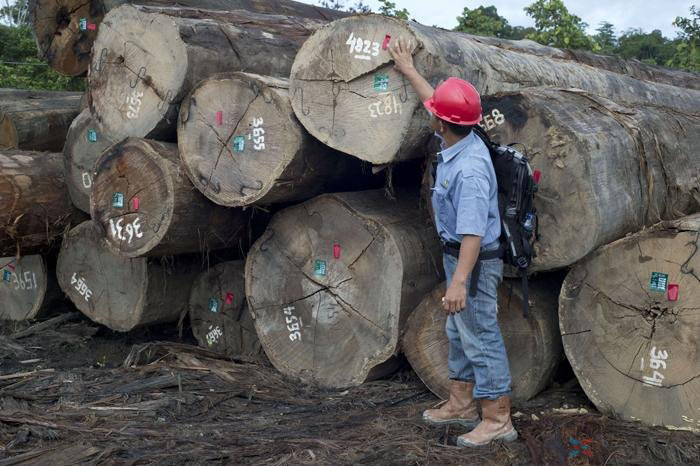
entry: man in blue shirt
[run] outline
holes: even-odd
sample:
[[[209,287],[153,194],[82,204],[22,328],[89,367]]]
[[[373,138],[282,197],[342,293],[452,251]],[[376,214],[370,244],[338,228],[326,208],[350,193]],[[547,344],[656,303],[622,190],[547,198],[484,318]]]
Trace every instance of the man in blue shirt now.
[[[432,424],[456,423],[473,430],[459,437],[457,445],[469,447],[485,445],[496,439],[512,441],[518,437],[510,418],[511,377],[505,348],[497,319],[497,289],[502,280],[503,266],[500,245],[501,226],[498,207],[498,187],[495,173],[487,147],[472,129],[482,118],[480,96],[472,84],[457,78],[449,78],[435,89],[414,69],[410,46],[397,40],[390,50],[397,70],[405,75],[432,116],[431,126],[441,140],[442,150],[438,155],[432,199],[437,231],[443,246],[443,264],[446,276],[447,289],[441,303],[448,314],[445,328],[449,342],[448,364],[450,383],[450,399],[438,409],[425,410],[423,419]],[[476,400],[480,401],[483,415],[479,418]]]

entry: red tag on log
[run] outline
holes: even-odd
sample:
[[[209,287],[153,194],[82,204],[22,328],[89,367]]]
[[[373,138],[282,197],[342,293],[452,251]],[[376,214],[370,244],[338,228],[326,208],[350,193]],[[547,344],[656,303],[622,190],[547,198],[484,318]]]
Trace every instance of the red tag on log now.
[[[541,177],[541,173],[539,170],[535,170],[533,174],[533,176],[535,183],[539,183]]]
[[[382,44],[382,49],[385,50],[387,49],[390,43],[391,37],[390,35],[385,35],[385,37]]]
[[[334,243],[333,248],[333,255],[335,259],[340,259],[341,253],[341,248],[340,244],[336,243]]]
[[[218,111],[216,115],[217,123],[220,127],[222,125],[223,119],[223,113],[222,111]]]
[[[667,296],[669,301],[676,301],[678,300],[679,290],[679,285],[677,284],[669,284],[668,287],[667,292]]]
[[[233,304],[233,300],[234,296],[233,293],[229,292],[226,293],[225,302],[228,306],[229,305]]]
[[[92,23],[88,23],[87,25],[87,29],[92,31],[96,30],[96,24]]]
[[[11,264],[8,264],[7,266],[11,271],[15,271],[15,266]]]
[[[138,210],[140,205],[140,201],[138,197],[134,197],[132,201],[132,204],[133,210]]]

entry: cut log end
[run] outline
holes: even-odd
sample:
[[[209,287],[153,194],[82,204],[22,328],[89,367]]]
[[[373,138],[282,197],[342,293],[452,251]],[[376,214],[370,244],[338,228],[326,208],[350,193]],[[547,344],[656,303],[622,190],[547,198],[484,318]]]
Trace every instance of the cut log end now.
[[[8,116],[1,112],[0,113],[0,150],[6,150],[17,149],[18,145],[18,135],[14,124]]]
[[[389,163],[410,154],[397,154],[401,148],[401,137],[393,137],[398,128],[408,128],[420,101],[409,83],[395,70],[387,46],[398,38],[411,41],[414,54],[418,46],[415,34],[401,21],[378,15],[344,18],[320,29],[310,37],[300,50],[292,68],[290,80],[290,93],[295,114],[311,134],[329,146],[375,164]]]
[[[174,147],[162,145],[155,142],[131,138],[109,148],[97,161],[91,203],[92,217],[102,225],[108,245],[115,251],[126,257],[137,257],[143,255],[157,246],[163,240],[173,219],[174,197],[174,187],[167,162],[155,148],[168,149],[174,154],[170,158],[177,158]]]
[[[9,320],[16,321],[31,320],[37,317],[44,303],[47,287],[48,278],[46,265],[41,255],[31,255],[17,259],[13,257],[0,257],[0,309],[0,320]]]
[[[97,27],[105,13],[101,1],[65,0],[58,2],[54,0],[32,0],[30,4],[31,20],[39,50],[50,66],[66,76],[79,76],[85,73],[89,65],[91,49],[97,33]]]
[[[565,280],[559,301],[560,328],[566,354],[586,394],[601,411],[648,424],[700,432],[700,417],[696,408],[700,405],[700,379],[698,375],[700,320],[697,304],[700,300],[700,256],[697,252],[699,244],[700,216],[696,215],[677,222],[666,222],[603,247],[574,267]]]
[[[282,173],[304,143],[302,130],[291,114],[286,81],[237,73],[226,77],[208,79],[195,88],[181,108],[178,131],[181,158],[190,178],[200,191],[216,203],[228,206],[242,206],[254,203],[266,196],[279,180]]]
[[[111,253],[105,244],[99,226],[89,221],[77,226],[66,235],[58,257],[57,274],[59,285],[63,291],[80,311],[94,321],[119,331],[128,331],[140,325],[146,304],[146,295],[149,280],[146,258],[131,259],[119,257]]]
[[[498,294],[499,310],[499,324],[508,355],[511,374],[513,396],[517,401],[530,399],[546,387],[563,355],[556,317],[557,309],[557,294],[561,280],[530,282],[530,306],[528,320],[523,317],[522,300],[519,281],[506,281],[500,286]],[[448,359],[448,341],[445,331],[446,315],[440,301],[445,292],[445,284],[441,284],[422,301],[409,317],[406,330],[402,338],[402,348],[410,364],[420,378],[435,395],[443,399],[449,398]]]
[[[274,367],[291,377],[309,383],[338,388],[357,385],[366,380],[372,368],[388,360],[396,351],[403,307],[414,305],[414,295],[433,287],[439,277],[431,267],[428,248],[429,238],[420,236],[419,229],[402,228],[400,220],[388,227],[391,210],[405,216],[412,212],[406,204],[391,203],[382,199],[379,191],[358,195],[322,195],[302,205],[287,209],[275,217],[267,231],[252,248],[246,264],[246,292],[259,337]],[[376,205],[384,213],[375,217],[362,212],[369,205]],[[411,253],[403,248],[411,244]]]
[[[192,329],[195,337],[200,345],[228,358],[251,358],[255,360],[266,359],[256,332],[253,320],[247,306],[245,294],[244,261],[233,261],[219,264],[200,274],[194,282],[190,296],[190,305],[189,310]]]

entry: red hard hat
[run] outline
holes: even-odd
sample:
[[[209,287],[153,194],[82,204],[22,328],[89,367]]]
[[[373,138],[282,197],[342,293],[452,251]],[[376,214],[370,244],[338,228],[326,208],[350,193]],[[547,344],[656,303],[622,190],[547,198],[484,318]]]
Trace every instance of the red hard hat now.
[[[455,124],[464,125],[476,125],[482,118],[482,108],[479,94],[472,84],[464,80],[454,77],[450,77],[436,88],[432,97],[424,102],[425,107],[437,117]]]

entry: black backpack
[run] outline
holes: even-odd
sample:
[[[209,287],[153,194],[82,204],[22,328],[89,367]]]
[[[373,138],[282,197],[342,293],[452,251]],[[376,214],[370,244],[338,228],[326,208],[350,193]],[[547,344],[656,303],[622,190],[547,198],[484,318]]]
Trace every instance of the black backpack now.
[[[481,127],[475,125],[473,130],[484,142],[489,151],[496,175],[498,187],[498,202],[501,221],[501,246],[504,252],[503,259],[504,263],[516,268],[521,277],[523,290],[523,315],[527,318],[528,306],[528,285],[527,270],[535,254],[532,244],[538,236],[538,223],[534,201],[534,197],[538,186],[527,156],[513,149],[512,145],[503,145],[493,142]]]

